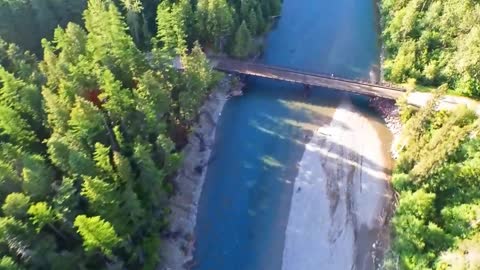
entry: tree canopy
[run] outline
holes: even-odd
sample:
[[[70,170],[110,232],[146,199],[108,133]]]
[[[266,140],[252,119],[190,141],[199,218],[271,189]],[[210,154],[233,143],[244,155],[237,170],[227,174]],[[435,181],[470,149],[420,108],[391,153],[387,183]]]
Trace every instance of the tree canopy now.
[[[402,137],[400,154],[392,179],[393,186],[400,196],[392,224],[394,236],[391,251],[387,257],[385,269],[478,269],[478,263],[474,257],[478,255],[479,240],[478,235],[478,221],[480,217],[480,193],[478,189],[480,172],[479,154],[480,140],[478,134],[480,121],[474,112],[462,107],[450,112],[442,111],[438,112],[434,111],[440,95],[435,95],[434,99],[412,116],[405,125]]]
[[[446,84],[458,94],[477,97],[480,95],[480,75],[478,71],[480,67],[480,18],[478,14],[480,7],[478,1],[470,0],[462,1],[454,0],[438,1],[416,0],[383,0],[381,6],[383,30],[383,38],[385,50],[385,77],[393,82],[400,83],[413,79],[419,84],[436,87],[442,84]]]
[[[147,19],[142,7],[149,6],[148,1],[134,1],[88,0],[82,21],[66,22],[41,41],[43,60],[37,61],[36,56],[0,39],[0,201],[2,205],[0,216],[0,266],[7,269],[65,269],[72,265],[85,269],[116,267],[127,269],[155,269],[160,259],[157,255],[161,232],[167,228],[166,218],[168,211],[165,203],[172,190],[171,180],[174,176],[182,158],[180,152],[183,142],[175,131],[189,129],[204,99],[220,78],[212,69],[199,43],[193,42],[196,24],[192,21],[193,7],[190,1],[163,2],[158,5],[157,31],[151,43],[145,40],[146,30],[142,28]],[[180,54],[186,70],[180,72],[172,68],[172,57]],[[233,9],[230,3],[222,2],[223,8]],[[152,54],[142,51],[147,47],[154,49]],[[35,2],[37,8],[50,1]],[[30,1],[24,1],[18,5],[31,5]]]

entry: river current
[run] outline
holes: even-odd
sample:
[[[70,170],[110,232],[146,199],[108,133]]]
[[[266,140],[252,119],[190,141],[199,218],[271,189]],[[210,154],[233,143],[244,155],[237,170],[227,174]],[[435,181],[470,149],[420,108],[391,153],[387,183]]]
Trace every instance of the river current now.
[[[368,98],[322,88],[313,88],[309,97],[304,96],[302,85],[254,78],[248,78],[244,96],[229,100],[223,110],[216,133],[216,139],[199,205],[196,229],[195,270],[251,270],[370,269],[371,247],[378,238],[380,213],[384,211],[383,206],[389,203],[387,182],[389,165],[387,149],[391,139],[389,133],[379,118],[368,108]],[[266,64],[357,79],[368,80],[379,61],[375,5],[374,0],[284,0],[282,16],[268,37],[262,62]]]

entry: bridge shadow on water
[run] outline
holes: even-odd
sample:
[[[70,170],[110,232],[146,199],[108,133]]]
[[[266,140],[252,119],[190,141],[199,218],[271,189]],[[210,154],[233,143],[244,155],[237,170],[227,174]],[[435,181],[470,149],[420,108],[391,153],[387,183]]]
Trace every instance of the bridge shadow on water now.
[[[197,219],[196,236],[196,270],[218,270],[222,269],[235,270],[276,270],[281,269],[285,230],[287,224],[294,182],[299,170],[298,164],[305,151],[305,144],[312,136],[318,126],[327,125],[340,100],[346,94],[325,89],[313,89],[311,96],[307,100],[303,95],[303,86],[289,83],[258,79],[251,79],[248,83],[248,92],[242,97],[229,100],[222,113],[216,135],[216,140],[201,197]],[[382,170],[381,166],[370,160],[362,159],[363,165],[367,164],[373,170]],[[341,126],[347,129],[347,124]],[[359,100],[359,104],[365,101]]]

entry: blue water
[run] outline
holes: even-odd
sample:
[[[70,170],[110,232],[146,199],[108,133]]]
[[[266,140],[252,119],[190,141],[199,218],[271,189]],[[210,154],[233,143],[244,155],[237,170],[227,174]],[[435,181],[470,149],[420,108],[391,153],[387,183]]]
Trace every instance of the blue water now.
[[[326,122],[345,93],[320,88],[314,89],[311,97],[307,99],[303,97],[301,85],[258,79],[249,79],[245,96],[232,99],[225,106],[217,128],[216,140],[200,201],[196,232],[195,270],[276,270],[281,269],[285,230],[290,207],[290,201],[298,163],[303,155],[306,136],[319,125]],[[378,54],[373,0],[284,0],[282,16],[276,27],[269,36],[262,61],[268,64],[352,78],[367,78],[371,68],[378,63]]]

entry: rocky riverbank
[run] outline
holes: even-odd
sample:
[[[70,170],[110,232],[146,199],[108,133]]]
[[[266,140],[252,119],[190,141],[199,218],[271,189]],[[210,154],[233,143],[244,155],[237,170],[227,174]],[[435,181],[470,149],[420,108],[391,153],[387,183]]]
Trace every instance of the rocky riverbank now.
[[[402,124],[400,120],[399,110],[396,105],[395,101],[378,97],[370,98],[369,106],[373,108],[382,117],[386,124],[386,125],[391,132],[393,136],[392,146],[390,152],[395,160],[398,156],[398,152],[396,149],[397,143],[401,134],[402,130]]]
[[[199,112],[198,121],[193,128],[193,132],[189,136],[187,146],[183,149],[184,161],[174,182],[175,188],[175,194],[170,201],[170,205],[171,213],[169,217],[169,231],[164,234],[161,251],[162,261],[162,265],[161,270],[172,270],[189,269],[194,265],[193,256],[195,237],[194,231],[196,222],[197,208],[206,174],[207,167],[215,137],[216,126],[224,106],[229,96],[241,90],[242,85],[237,83],[232,83],[236,80],[232,77],[227,76],[219,84],[216,88],[209,96]]]

